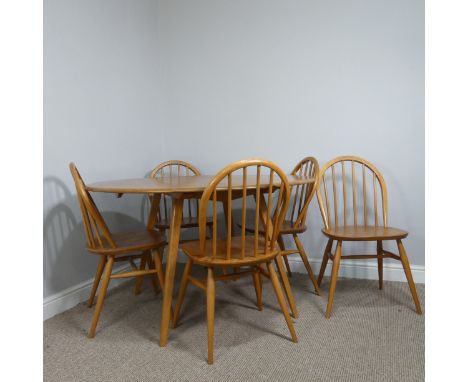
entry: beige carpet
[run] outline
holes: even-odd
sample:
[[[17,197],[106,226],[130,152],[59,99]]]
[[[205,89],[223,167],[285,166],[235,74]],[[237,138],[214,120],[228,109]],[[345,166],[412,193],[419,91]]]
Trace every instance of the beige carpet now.
[[[216,283],[215,362],[211,367],[206,362],[206,334],[204,293],[193,286],[188,287],[186,299],[178,328],[170,331],[169,344],[164,348],[158,347],[161,294],[155,296],[150,284],[146,282],[144,292],[138,296],[132,295],[132,285],[125,284],[111,291],[107,297],[95,339],[91,340],[85,336],[93,311],[82,304],[44,322],[44,381],[238,381],[424,381],[424,316],[416,315],[407,283],[386,282],[383,291],[379,291],[376,281],[341,279],[338,284],[333,315],[329,321],[324,318],[329,280],[324,280],[323,297],[315,296],[306,275],[295,274],[291,280],[301,318],[294,321],[300,343],[292,343],[283,317],[280,313],[270,282],[264,281],[264,311],[256,310],[254,289],[250,278],[235,282]],[[422,304],[424,303],[424,285],[419,284],[418,291]],[[178,281],[182,272],[178,269]]]

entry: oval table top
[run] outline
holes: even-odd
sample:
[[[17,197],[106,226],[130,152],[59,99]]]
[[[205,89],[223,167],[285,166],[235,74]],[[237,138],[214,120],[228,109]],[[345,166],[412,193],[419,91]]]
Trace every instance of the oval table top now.
[[[215,176],[211,175],[201,175],[199,176],[182,176],[151,178],[141,178],[103,181],[93,183],[86,186],[87,190],[93,192],[100,192],[124,194],[125,193],[163,193],[167,194],[174,193],[180,193],[203,192]],[[292,175],[291,174],[286,176],[290,185],[297,185],[311,183],[315,180],[312,177]],[[242,175],[232,175],[232,189],[242,189],[243,179]],[[247,175],[247,188],[256,188],[256,175]],[[269,176],[265,175],[261,177],[260,183],[266,187],[269,185]],[[218,190],[227,189],[227,177],[218,186]],[[276,176],[276,183],[280,179]]]

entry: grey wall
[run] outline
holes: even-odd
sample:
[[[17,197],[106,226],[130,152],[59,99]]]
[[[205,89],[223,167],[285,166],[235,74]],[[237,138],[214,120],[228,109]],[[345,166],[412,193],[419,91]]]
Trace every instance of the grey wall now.
[[[315,155],[322,164],[336,155],[351,154],[363,156],[378,166],[384,174],[389,188],[389,224],[408,229],[407,249],[413,264],[424,264],[424,0],[282,0],[237,0],[159,1],[101,0],[95,1],[45,0],[44,8],[44,297],[93,277],[96,261],[84,251],[84,237],[72,182],[67,165],[70,160],[75,161],[86,181],[142,176],[158,161],[176,158],[188,160],[207,173],[213,173],[231,161],[251,156],[267,157],[289,171],[299,159],[307,155]],[[103,195],[95,199],[113,229],[125,229],[142,224],[141,197]],[[324,243],[320,233],[321,223],[315,199],[309,217],[309,230],[302,238],[311,257],[320,257]]]
[[[367,158],[383,172],[389,189],[389,223],[411,231],[406,246],[413,264],[424,265],[424,0],[290,0],[186,1],[161,1],[158,27],[161,45],[166,138],[167,151],[173,157],[180,157],[192,161],[207,173],[213,173],[231,161],[251,156],[260,156],[273,160],[289,171],[299,159],[307,155],[316,156],[321,164],[338,155],[353,154]],[[311,257],[321,257],[324,241],[320,231],[322,224],[315,199],[309,217],[309,231],[302,236]]]
[[[157,2],[149,0],[132,1],[128,0],[46,0],[44,4],[44,298],[91,278],[95,271],[97,259],[84,251],[84,235],[73,183],[68,168],[68,163],[74,160],[87,183],[108,178],[123,178],[143,176],[147,170],[163,159],[163,132],[158,109],[160,96],[158,80],[159,64],[156,17]],[[95,200],[114,230],[131,228],[141,224],[141,196],[126,196],[117,200],[114,195],[98,195]]]

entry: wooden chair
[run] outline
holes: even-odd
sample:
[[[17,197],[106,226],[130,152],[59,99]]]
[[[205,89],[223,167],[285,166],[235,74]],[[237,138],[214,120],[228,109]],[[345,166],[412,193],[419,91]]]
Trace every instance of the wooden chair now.
[[[286,218],[279,231],[278,239],[278,243],[281,249],[281,254],[290,278],[292,275],[288,259],[288,255],[296,254],[300,255],[305,267],[314,287],[316,294],[320,295],[320,291],[311,266],[308,260],[307,255],[298,235],[307,231],[306,220],[308,207],[317,189],[319,172],[319,165],[317,160],[312,157],[306,157],[295,166],[291,173],[293,175],[309,177],[314,179],[313,183],[292,186],[291,190],[290,209],[286,214]],[[292,235],[297,249],[285,249],[284,235]],[[248,225],[247,231],[252,232],[254,231],[253,225]],[[286,290],[286,294],[289,300],[290,293]],[[264,234],[264,228],[263,226],[260,233]]]
[[[262,310],[262,296],[260,278],[263,275],[270,278],[293,341],[297,343],[297,338],[276,273],[271,262],[278,261],[280,250],[277,244],[278,229],[283,223],[290,196],[289,184],[285,175],[279,167],[268,161],[253,159],[236,162],[226,167],[216,175],[201,197],[199,215],[199,240],[184,243],[181,248],[188,257],[179,291],[173,322],[175,327],[180,312],[188,282],[206,291],[207,301],[208,347],[208,363],[213,364],[215,292],[215,281],[228,279],[232,280],[246,276],[252,276],[256,292],[258,309]],[[217,202],[221,196],[222,192],[227,193],[227,202],[228,226],[226,240],[217,239]],[[242,224],[240,236],[233,236],[232,211],[232,198],[242,198]],[[253,236],[246,236],[246,224],[247,196],[255,195],[255,231]],[[203,280],[192,277],[191,270],[193,263],[207,267],[207,279]],[[207,213],[211,201],[213,215],[213,235],[211,240],[206,239],[206,227]],[[214,268],[236,268],[247,267],[246,270],[214,276]],[[261,235],[259,228],[261,218],[265,223],[271,235]],[[248,175],[248,169],[255,169],[255,175]],[[262,192],[267,192],[267,203],[263,197]],[[269,186],[262,189],[261,180]],[[267,264],[267,271],[259,265]],[[247,189],[248,184],[256,187]],[[268,173],[262,176],[262,170]],[[275,194],[279,197],[274,201]],[[232,175],[241,173],[241,176]]]
[[[101,287],[98,297],[88,337],[93,339],[103,305],[108,285],[111,279],[137,277],[137,282],[134,293],[138,293],[143,276],[151,274],[154,288],[157,292],[157,278],[162,288],[164,284],[164,275],[162,269],[161,255],[158,251],[166,244],[164,235],[156,231],[150,230],[145,230],[137,232],[111,233],[88,191],[75,165],[70,162],[70,170],[74,180],[77,192],[77,196],[81,211],[86,235],[86,246],[88,251],[101,257],[99,262],[90,296],[88,300],[88,307],[92,307],[97,289],[101,281]],[[112,269],[115,262],[128,261],[134,270],[127,272],[112,274]],[[135,263],[136,259],[141,259],[139,268]]]
[[[318,280],[320,286],[329,258],[333,262],[326,318],[331,316],[333,302],[341,259],[377,259],[379,280],[379,289],[383,289],[383,258],[390,258],[401,261],[416,308],[418,314],[422,313],[416,289],[414,283],[408,259],[402,241],[409,233],[397,228],[387,227],[387,188],[383,177],[376,167],[364,159],[353,156],[341,156],[330,161],[321,169],[317,196],[324,224],[322,231],[329,239],[325,249]],[[346,241],[376,241],[376,254],[342,256],[342,244]],[[399,256],[383,248],[383,241],[396,240]],[[332,254],[333,241],[336,241],[336,251]]]
[[[202,174],[196,167],[189,163],[179,160],[169,160],[158,165],[151,171],[150,176],[151,178],[178,176],[198,176]],[[161,194],[160,207],[157,216],[157,221],[154,227],[163,233],[170,228],[170,214],[171,210],[170,201],[171,199],[169,195]],[[198,199],[186,199],[185,212],[186,210],[185,217],[183,213],[182,219],[181,228],[193,228],[198,226]],[[208,227],[213,224],[211,219],[207,219]]]

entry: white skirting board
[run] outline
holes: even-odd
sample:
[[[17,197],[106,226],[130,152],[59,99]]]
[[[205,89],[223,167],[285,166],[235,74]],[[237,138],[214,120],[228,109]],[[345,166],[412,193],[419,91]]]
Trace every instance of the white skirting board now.
[[[43,320],[50,318],[71,308],[88,299],[94,279],[91,279],[68,289],[43,299]],[[378,280],[377,261],[342,260],[340,266],[339,276],[345,278],[368,279]],[[391,281],[406,282],[406,278],[400,262],[388,260],[384,260],[384,268],[383,270],[384,280]],[[415,283],[424,283],[425,279],[425,267],[420,265],[411,265],[412,273]],[[289,257],[289,261],[292,272],[303,273],[307,273],[300,258]],[[321,259],[309,259],[316,276],[317,276],[321,263]],[[109,288],[110,289],[130,279],[116,279],[110,281]],[[330,261],[325,273],[326,277],[330,275],[332,265]],[[125,266],[115,271],[124,271],[129,270],[129,266]]]
[[[47,297],[43,301],[43,320],[45,320],[74,307],[80,303],[87,300],[89,297],[94,280],[93,278],[74,286],[70,287],[63,291]],[[122,279],[115,279],[110,281],[108,288],[109,290],[131,279]],[[129,265],[125,265],[114,270],[113,273],[123,272],[132,270]]]
[[[340,262],[339,277],[346,278],[365,279],[378,280],[377,260],[343,260]],[[383,266],[383,278],[388,281],[407,282],[403,268],[400,262],[395,260],[388,260],[384,259]],[[412,275],[415,283],[425,283],[425,266],[421,265],[411,265]],[[301,259],[293,257],[288,257],[289,263],[292,272],[303,273],[307,273]],[[322,260],[320,259],[308,259],[317,278],[319,272]],[[325,272],[325,276],[330,276],[333,262],[329,261]]]

